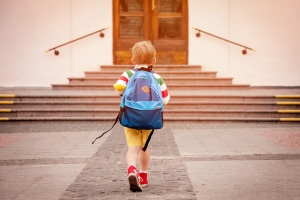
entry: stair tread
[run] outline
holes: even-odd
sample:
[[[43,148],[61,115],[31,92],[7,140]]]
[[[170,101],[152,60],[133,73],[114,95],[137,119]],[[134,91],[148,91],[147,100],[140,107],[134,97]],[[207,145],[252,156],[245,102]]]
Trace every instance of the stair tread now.
[[[100,119],[115,120],[115,117],[11,117],[11,119],[15,119],[13,118],[20,119]],[[188,119],[192,120],[203,119],[225,119],[223,120],[232,119],[251,119],[255,120],[257,118],[251,118],[233,117],[164,117],[164,120],[175,120],[182,119],[186,120]],[[278,119],[276,118],[265,118],[261,117],[263,118],[258,118],[261,119]]]
[[[104,78],[98,77],[88,77],[80,78],[74,77],[70,77],[67,79],[78,80],[118,80],[114,77],[102,77]],[[198,78],[198,77],[193,79],[198,80],[232,80],[233,78],[214,77],[200,77]],[[174,78],[169,78],[167,77],[162,79],[167,80],[190,80],[194,78],[183,77],[177,78],[176,77]]]
[[[38,98],[36,97],[45,98],[81,98],[79,97],[87,98],[91,98],[100,97],[98,98],[104,97],[119,98],[119,97],[115,91],[113,91],[113,94],[71,94],[67,95],[59,94],[17,94],[10,98]],[[181,97],[189,97],[194,98],[192,97],[197,97],[201,98],[202,97],[207,98],[205,97],[222,98],[273,98],[278,100],[283,99],[285,99],[283,97],[279,98],[276,98],[276,96],[280,96],[278,95],[259,95],[247,94],[249,95],[241,94],[242,95],[234,94],[236,95],[228,94],[206,94],[208,95],[202,94],[187,94],[187,95],[177,93],[179,94],[172,94],[172,98]],[[293,99],[300,99],[300,95],[280,95],[281,96],[286,96],[287,99],[291,99],[290,96],[293,96],[292,100]],[[0,94],[0,101],[2,97],[7,99],[6,94]],[[4,96],[1,95],[6,95]]]
[[[273,118],[258,117],[254,118],[236,117],[165,117],[164,119],[165,123],[167,121],[220,121],[269,121],[274,122],[283,121],[280,119],[284,119],[284,121],[300,121],[300,118],[277,118],[279,117]],[[114,121],[116,117],[7,117],[9,118],[0,118],[0,122],[1,120],[2,119],[9,119],[9,121],[15,121],[13,120],[20,121],[27,121],[25,120],[32,121],[66,121],[85,120],[89,120],[110,121]]]
[[[87,112],[96,111],[96,112],[100,111],[104,111],[115,112],[119,111],[119,109],[11,109],[11,112],[67,112],[65,111],[72,112]],[[210,109],[211,110],[203,109],[190,109],[186,108],[188,109],[170,109],[163,111],[166,112],[227,112],[225,113],[234,112],[247,112],[260,113],[269,112],[271,113],[276,112],[276,114],[279,110],[230,110]],[[293,110],[292,111],[299,112],[300,114],[300,110]],[[292,110],[280,110],[281,111],[290,111]],[[1,108],[0,111],[1,113]]]
[[[103,74],[101,73],[107,74],[111,73],[115,73],[119,74],[124,72],[112,71],[84,71],[84,73],[88,73]],[[205,74],[210,73],[217,73],[217,71],[184,71],[184,74],[185,73],[198,73],[202,74],[201,73]],[[157,73],[161,74],[164,73],[168,73],[181,74],[183,73],[183,71],[158,71]]]
[[[101,103],[114,104],[118,104],[121,102],[119,101],[104,101],[106,100],[101,101],[97,100],[99,101],[13,101],[13,104],[97,104]],[[184,101],[186,102],[178,101],[170,101],[166,107],[169,105],[176,104],[226,104],[224,105],[231,104],[238,104],[245,105],[252,104],[256,105],[267,104],[276,105],[279,103],[277,102],[238,102],[232,101],[226,102],[222,102],[202,101]],[[300,102],[282,102],[284,103],[291,104],[295,104],[299,105],[300,103]],[[4,105],[6,101],[1,101]]]
[[[175,84],[169,83],[168,86],[205,86],[210,87],[208,86],[219,87],[223,87],[221,86],[228,87],[232,86],[235,87],[245,86],[247,87],[251,85],[247,84],[238,84],[222,85],[214,84],[216,85],[210,84],[196,84],[198,85],[192,84]],[[112,86],[112,84],[103,83],[102,85],[92,84],[75,84],[71,85],[67,84],[52,84],[52,86],[64,86],[77,87],[75,86],[86,87],[90,86],[97,87],[101,87]]]
[[[181,64],[155,64],[154,67],[178,67],[182,66],[187,67],[201,67],[201,65],[197,65]],[[133,68],[135,66],[131,64],[132,65],[120,65],[116,64],[114,65],[100,65],[100,67],[129,67]]]
[[[227,89],[221,90],[210,89],[204,90],[186,90],[174,89],[170,90],[171,98],[175,95],[184,95],[182,96],[191,95],[234,95],[232,96],[241,95],[246,96],[253,95],[257,96],[276,95],[298,95],[299,97],[300,91],[300,86],[297,88],[285,87],[281,87],[275,86],[267,88],[263,87],[251,86],[244,90],[234,90],[230,89],[226,90]],[[0,87],[0,93],[4,94],[29,95],[88,95],[92,96],[97,95],[117,95],[116,91],[113,88],[110,90],[55,90],[51,87]]]

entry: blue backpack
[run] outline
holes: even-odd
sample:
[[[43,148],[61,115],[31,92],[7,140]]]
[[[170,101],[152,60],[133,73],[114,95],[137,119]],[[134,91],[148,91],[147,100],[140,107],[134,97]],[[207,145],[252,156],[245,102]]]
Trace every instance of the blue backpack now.
[[[153,75],[153,71],[150,72],[144,71],[145,67],[141,69],[133,69],[137,72],[130,78],[121,100],[119,117],[121,125],[129,128],[138,129],[159,129],[163,127],[163,107],[162,96],[161,92],[160,87],[157,82]]]
[[[112,129],[118,120],[119,119],[121,125],[130,128],[141,130],[153,129],[150,134],[143,149],[144,152],[147,148],[148,144],[155,129],[161,129],[163,126],[163,105],[162,96],[161,92],[160,87],[153,75],[152,66],[150,66],[147,68],[134,69],[135,73],[129,80],[128,82],[120,103],[120,111],[112,128],[107,131],[97,138],[95,139],[93,143],[99,138]]]

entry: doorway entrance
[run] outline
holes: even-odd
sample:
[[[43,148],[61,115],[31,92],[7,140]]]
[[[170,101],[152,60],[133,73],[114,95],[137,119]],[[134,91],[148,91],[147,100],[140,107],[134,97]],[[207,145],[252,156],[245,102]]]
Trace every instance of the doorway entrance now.
[[[157,64],[187,64],[188,50],[188,15],[187,0],[114,0],[113,3],[113,48],[114,64],[131,64],[131,49],[135,42],[146,40],[150,40],[155,47],[157,52],[156,59],[157,57]]]

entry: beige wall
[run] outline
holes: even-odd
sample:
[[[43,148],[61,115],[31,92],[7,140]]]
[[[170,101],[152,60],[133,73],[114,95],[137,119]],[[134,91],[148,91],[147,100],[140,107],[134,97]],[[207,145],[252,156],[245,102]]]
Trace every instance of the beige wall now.
[[[69,77],[83,77],[85,71],[94,71],[99,70],[99,64],[112,64],[112,0],[45,0],[41,1],[31,0],[0,0],[0,86],[49,86],[53,83],[67,83]],[[218,71],[218,77],[234,77],[234,83],[242,83],[256,85],[300,86],[300,60],[299,51],[300,41],[300,0],[262,0],[258,1],[248,0],[189,0],[189,64],[201,64],[206,71]],[[45,50],[60,44],[108,26],[111,27],[105,32],[105,38],[100,39],[98,34],[94,35],[72,44],[59,49],[60,55],[55,57],[52,51],[45,54]],[[203,34],[197,39],[192,26],[256,49],[256,53],[249,50],[247,55],[241,54],[242,48],[227,43]]]
[[[84,71],[95,70],[99,70],[99,64],[112,64],[112,5],[111,1],[105,0],[45,0],[41,1],[31,0],[0,0],[0,64],[0,86],[49,86],[53,83],[67,83],[67,78],[74,76],[83,77]],[[98,30],[105,27],[111,27],[105,31],[105,37],[100,39],[99,34],[93,35],[75,43],[59,48],[60,55],[56,57],[52,51],[45,54],[45,50]]]
[[[242,48],[219,40],[208,35],[202,34],[200,38],[195,37],[196,31],[190,29],[189,36],[189,64],[202,64],[205,70],[214,70],[219,72],[217,76],[228,76],[234,78],[234,83],[248,83],[252,85],[261,85],[300,86],[300,51],[299,47],[300,43],[300,1],[296,0],[262,0],[258,1],[248,0],[189,0],[189,27],[194,26],[202,30],[206,31],[252,48],[256,49],[256,52],[248,51],[247,55],[241,54]]]

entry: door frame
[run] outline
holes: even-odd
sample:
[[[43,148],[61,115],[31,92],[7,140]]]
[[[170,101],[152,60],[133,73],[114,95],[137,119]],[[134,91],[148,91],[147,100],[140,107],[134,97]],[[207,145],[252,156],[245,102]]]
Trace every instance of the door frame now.
[[[157,8],[159,0],[144,0],[144,6],[143,4],[144,12],[120,12],[120,4],[119,0],[112,0],[113,12],[113,62],[115,65],[118,61],[119,53],[123,53],[120,51],[128,51],[132,46],[128,46],[128,39],[134,43],[143,40],[151,40],[157,51],[157,56],[163,55],[165,51],[170,56],[177,56],[176,51],[181,51],[182,52],[178,57],[182,56],[186,58],[181,59],[182,64],[188,64],[188,0],[182,0],[182,9],[181,13],[159,13]],[[131,16],[144,17],[144,27],[143,31],[144,37],[142,38],[120,38],[120,16]],[[158,33],[158,19],[161,18],[177,18],[175,17],[181,18],[181,39],[174,39],[170,38],[166,39],[159,38]],[[172,50],[166,50],[170,47],[167,45],[171,43],[173,45]],[[153,1],[156,9],[152,10]],[[130,59],[128,55],[125,54],[126,60]]]

